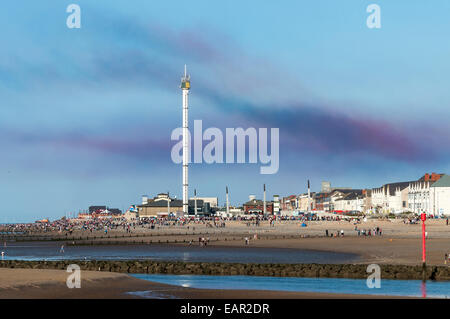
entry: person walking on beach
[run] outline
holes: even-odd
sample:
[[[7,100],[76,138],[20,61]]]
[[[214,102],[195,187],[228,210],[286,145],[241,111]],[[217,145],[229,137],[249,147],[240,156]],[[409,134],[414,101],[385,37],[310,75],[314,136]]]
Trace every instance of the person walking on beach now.
[[[448,259],[448,255],[446,252],[444,259],[444,263],[446,266]]]
[[[325,232],[326,233],[326,237],[329,237],[329,233],[327,228]]]

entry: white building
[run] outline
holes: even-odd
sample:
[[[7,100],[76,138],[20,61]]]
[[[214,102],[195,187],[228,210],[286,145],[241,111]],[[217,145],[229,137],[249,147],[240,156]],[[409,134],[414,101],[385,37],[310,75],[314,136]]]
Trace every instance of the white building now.
[[[230,207],[229,210],[229,212],[227,214],[226,208],[221,209],[216,212],[216,216],[224,218],[228,218],[245,216],[244,211],[242,208],[234,208]]]
[[[280,204],[279,195],[273,195],[273,214],[275,215],[279,215],[280,213]]]
[[[381,187],[372,189],[371,199],[373,208],[382,213],[392,213],[396,214],[404,212],[408,210],[409,185],[414,182],[402,182],[398,183],[394,183],[386,184]]]
[[[408,203],[409,210],[415,213],[419,214],[423,212],[431,213],[433,208],[433,199],[431,195],[431,186],[441,178],[445,174],[438,174],[434,173],[428,174],[428,173],[415,182],[411,182],[409,186]]]
[[[430,207],[433,215],[445,215],[450,216],[450,175],[443,175],[440,179],[431,185],[430,190]]]
[[[344,198],[345,198],[351,194],[354,194],[355,200],[357,196],[358,197],[362,199],[363,198],[362,191],[363,190],[357,189],[350,189],[344,188],[340,189],[336,189],[332,191],[329,197],[329,206],[328,211],[333,212],[331,211],[340,210],[360,210],[355,208],[349,209],[340,209],[337,207],[341,207],[345,204],[339,201]]]
[[[298,210],[302,212],[306,212],[309,211],[309,207],[311,210],[315,209],[314,204],[314,200],[313,200],[315,193],[313,192],[312,191],[308,197],[308,193],[305,193],[298,195]]]
[[[363,194],[357,193],[350,193],[346,194],[342,197],[336,200],[334,204],[334,210],[339,211],[357,211],[361,212],[364,210],[365,202],[365,197],[361,195]]]
[[[418,181],[410,183],[408,197],[408,204],[409,210],[415,213],[419,214],[424,211],[429,212],[431,208],[430,203],[431,205],[430,194],[430,187],[433,182],[427,181]]]

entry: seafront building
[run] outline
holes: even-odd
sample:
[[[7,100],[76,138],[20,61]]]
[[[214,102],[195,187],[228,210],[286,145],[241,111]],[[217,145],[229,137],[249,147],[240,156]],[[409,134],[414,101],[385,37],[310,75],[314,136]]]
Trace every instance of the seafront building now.
[[[430,204],[431,212],[435,215],[445,215],[450,216],[450,175],[443,175],[440,179],[431,185],[430,190]]]
[[[142,204],[137,206],[137,209],[139,218],[149,218],[173,216],[178,216],[180,217],[185,215],[183,211],[183,201],[175,198],[171,198],[168,193],[161,193],[152,199],[145,195],[142,198]],[[193,199],[188,201],[188,215],[197,216],[209,216],[211,213],[211,207],[209,203],[205,202],[201,199]]]
[[[311,202],[312,210],[318,212],[329,212],[339,213],[351,211],[358,211],[368,214],[372,213],[397,214],[409,212],[420,213],[425,211],[431,214],[442,214],[450,209],[444,199],[447,191],[444,181],[437,183],[444,174],[426,173],[422,177],[415,181],[388,183],[376,188],[370,189],[354,189],[342,187],[336,187],[332,188],[330,181],[322,182],[322,187],[321,192],[311,194]],[[297,196],[293,195],[285,197],[281,200],[281,207],[284,215],[296,210],[301,212],[306,211],[307,205],[307,192]],[[438,193],[443,195],[434,197]]]
[[[323,182],[321,192],[316,192],[304,193],[297,195],[293,194],[282,198],[278,195],[273,195],[273,201],[266,201],[266,215],[285,216],[294,216],[302,212],[307,212],[309,204],[312,212],[341,213],[356,211],[368,214],[374,213],[391,214],[398,214],[412,212],[419,214],[423,212],[435,215],[450,215],[450,176],[445,174],[427,173],[415,181],[388,183],[374,189],[353,189],[346,187],[338,187],[332,188],[330,182]],[[240,207],[226,209],[218,207],[218,197],[198,197],[190,198],[188,202],[188,215],[201,217],[216,214],[216,216],[229,217],[256,215],[264,215],[264,201],[251,194],[249,200]],[[143,195],[141,205],[137,205],[134,213],[137,218],[147,218],[171,216],[186,216],[183,212],[183,204],[181,200],[171,197],[166,193],[161,193],[153,198]],[[89,210],[97,211],[106,208],[105,206],[92,206]],[[130,214],[129,218],[133,218],[134,214]]]
[[[281,211],[290,211],[298,209],[298,200],[297,195],[290,195],[286,197],[284,197],[282,198],[280,203],[281,209]]]
[[[372,197],[372,190],[370,189],[364,189],[363,192],[364,203],[363,206],[363,212],[369,213],[373,212]]]
[[[431,173],[433,174],[426,174],[419,180],[410,184],[409,189],[409,210],[418,214],[425,212],[435,215],[450,215],[450,175]]]
[[[279,215],[280,213],[280,202],[279,195],[274,195],[273,198],[273,211],[274,215]]]
[[[252,196],[250,196],[248,201],[247,202],[243,204],[243,211],[246,215],[250,214],[263,215],[264,209],[264,202],[261,200],[257,199]],[[273,215],[273,211],[274,203],[271,201],[266,201],[266,210],[267,214]]]
[[[225,218],[240,217],[245,215],[244,212],[243,208],[239,207],[234,207],[230,206],[227,214],[226,206],[219,209],[215,212],[215,216]]]
[[[383,213],[385,214],[392,213],[396,214],[408,211],[408,201],[409,187],[411,180],[406,182],[402,182],[385,184],[381,187],[372,189],[372,206],[374,210],[378,213]]]
[[[386,184],[381,187],[372,189],[371,202],[372,211],[375,211],[379,213],[390,213],[397,214],[407,212],[412,212],[419,214],[423,212],[439,214],[439,211],[446,211],[445,202],[440,200],[441,210],[433,209],[436,204],[432,194],[434,185],[439,181],[444,174],[427,173],[416,181],[393,183]]]
[[[349,201],[355,206],[344,205],[349,207],[348,211],[357,210],[361,210],[361,205],[357,205],[351,201],[358,199],[362,200],[362,189],[343,189],[336,189],[331,192],[329,196],[328,205],[326,208],[326,211],[331,212],[338,210],[337,206],[345,202],[340,201],[348,197],[348,201]],[[341,210],[343,209],[338,209]]]
[[[315,192],[311,192],[309,196],[308,197],[308,193],[305,193],[298,195],[298,207],[299,211],[303,212],[307,212],[309,209],[308,205],[310,206],[311,210],[314,210],[315,209],[314,200]]]
[[[90,214],[97,214],[102,213],[108,211],[110,214],[115,215],[119,215],[123,212],[119,209],[115,208],[109,208],[105,205],[101,206],[90,206],[88,210]]]
[[[218,206],[218,197],[201,197],[197,196],[196,198],[197,200],[201,200],[205,203],[209,203],[210,207],[213,208],[217,208]],[[188,200],[195,200],[195,197],[192,197]]]
[[[349,192],[343,193],[341,197],[335,200],[334,205],[334,211],[342,212],[349,211],[356,211],[361,212],[365,210],[365,198],[362,190],[356,190],[353,192]]]
[[[409,187],[408,202],[409,210],[415,213],[420,213],[424,211],[428,211],[432,209],[432,204],[431,206],[432,198],[430,195],[431,191],[431,185],[438,181],[444,174],[438,174],[434,173],[430,174],[427,173],[421,178],[418,181],[410,183]]]
[[[324,209],[329,207],[329,193],[325,192],[318,192],[320,193],[316,193],[313,197],[313,203],[316,211],[324,211],[326,210]]]
[[[77,219],[93,219],[97,218],[100,219],[113,218],[117,218],[122,216],[122,212],[120,209],[114,208],[109,208],[105,205],[101,205],[103,206],[90,206],[88,210],[88,211],[78,213]]]

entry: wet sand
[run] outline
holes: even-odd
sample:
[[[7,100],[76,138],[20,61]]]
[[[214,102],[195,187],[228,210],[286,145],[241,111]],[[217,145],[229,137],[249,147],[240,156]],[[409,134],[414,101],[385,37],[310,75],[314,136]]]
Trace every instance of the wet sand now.
[[[421,265],[421,224],[406,224],[401,220],[387,220],[369,219],[356,225],[352,222],[344,221],[307,221],[307,227],[301,227],[301,221],[277,221],[273,228],[266,222],[261,222],[261,226],[249,225],[244,221],[228,221],[225,228],[210,227],[205,224],[192,224],[181,226],[164,226],[152,230],[147,227],[137,227],[132,229],[132,233],[125,236],[145,236],[119,238],[126,233],[119,230],[112,231],[109,235],[118,235],[118,238],[100,238],[103,232],[86,232],[78,231],[73,235],[89,239],[90,243],[114,243],[135,242],[147,244],[187,245],[191,239],[194,245],[198,245],[198,237],[211,238],[208,249],[216,246],[245,247],[244,237],[250,238],[250,247],[283,248],[289,248],[358,254],[361,258],[361,263],[397,264],[414,265]],[[427,264],[432,265],[444,265],[444,255],[450,253],[450,229],[445,220],[427,220],[427,227],[428,236],[427,243]],[[382,230],[382,236],[357,237],[356,226],[360,229],[372,229],[379,226]],[[326,230],[334,234],[341,230],[345,233],[345,237],[324,237]],[[78,244],[83,244],[83,240],[76,240]],[[253,240],[254,235],[258,236],[258,240]]]
[[[154,230],[143,228],[136,228],[132,233],[146,236],[138,239],[146,242],[150,240],[164,242],[177,240],[177,245],[189,245],[185,243],[191,239],[196,243],[199,236],[213,239],[207,249],[212,249],[216,246],[246,247],[243,237],[250,237],[250,247],[275,248],[288,248],[349,253],[361,255],[361,263],[400,264],[417,265],[421,264],[421,225],[403,224],[400,220],[391,221],[369,220],[356,226],[361,229],[371,229],[378,226],[383,229],[383,236],[358,237],[354,229],[355,224],[347,222],[307,222],[308,227],[300,227],[300,222],[277,222],[274,228],[263,222],[259,227],[249,226],[244,222],[228,222],[226,228],[214,228],[203,225],[195,225],[195,234],[185,235],[192,231],[192,224],[189,229],[185,226],[162,227]],[[191,299],[204,298],[216,299],[247,298],[254,299],[277,298],[392,298],[379,296],[348,295],[325,293],[231,290],[195,289],[148,282],[120,273],[82,271],[82,289],[68,289],[65,282],[69,273],[60,270],[16,269],[0,269],[0,298],[89,298],[101,299],[106,298],[138,298],[140,297],[126,292],[151,292],[154,298],[184,298]],[[444,220],[427,221],[428,238],[427,243],[427,264],[432,265],[444,265],[444,254],[450,252],[450,226],[446,226]],[[345,237],[323,237],[327,228],[331,234],[344,229]],[[112,239],[96,237],[99,241],[135,240],[132,238]],[[93,237],[101,233],[88,234],[79,231],[77,235]],[[252,239],[256,233],[259,239]],[[113,231],[117,234],[124,234],[119,231]]]
[[[151,282],[139,279],[123,274],[104,272],[82,271],[81,288],[70,289],[66,286],[67,272],[60,270],[14,269],[0,269],[0,299],[124,299],[128,298],[132,299],[139,298],[140,292],[153,298],[200,299],[275,299],[327,298],[357,299],[378,298],[393,298],[385,296],[359,295],[324,293],[296,292],[253,290],[221,290],[188,288]],[[139,292],[137,296],[128,292]]]
[[[420,239],[406,238],[395,239],[383,237],[374,237],[360,238],[356,237],[325,238],[314,238],[254,240],[250,242],[249,247],[286,248],[323,251],[358,254],[361,258],[361,263],[397,264],[410,265],[417,265],[422,263],[422,243]],[[427,264],[432,265],[444,265],[444,254],[450,252],[450,239],[445,239],[440,238],[427,240]],[[217,242],[212,245],[243,246],[243,242]]]

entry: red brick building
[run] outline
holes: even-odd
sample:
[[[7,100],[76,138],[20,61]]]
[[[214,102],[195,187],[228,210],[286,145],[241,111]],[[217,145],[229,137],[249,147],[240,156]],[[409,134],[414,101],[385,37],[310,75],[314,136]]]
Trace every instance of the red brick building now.
[[[244,212],[246,214],[258,214],[262,215],[264,211],[263,204],[263,200],[253,199],[243,204]],[[266,201],[266,213],[269,214],[273,214],[273,202],[271,201]]]

